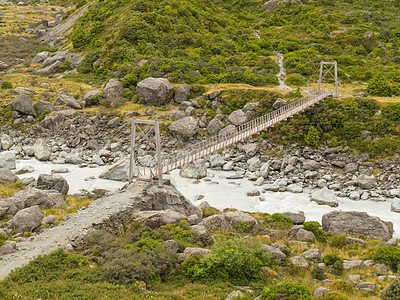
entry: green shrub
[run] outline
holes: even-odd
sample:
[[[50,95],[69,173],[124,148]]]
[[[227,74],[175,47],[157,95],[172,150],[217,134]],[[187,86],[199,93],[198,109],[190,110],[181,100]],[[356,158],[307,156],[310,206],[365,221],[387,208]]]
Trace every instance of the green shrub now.
[[[178,240],[179,241],[189,242],[193,242],[197,241],[197,235],[190,227],[189,223],[186,221],[182,221],[178,223],[164,225],[159,228],[162,229],[166,230],[171,234],[173,235],[174,239]]]
[[[381,96],[391,96],[392,94],[392,90],[387,79],[386,78],[383,74],[384,73],[378,73],[373,77],[369,83],[367,88],[367,92],[372,95]]]
[[[388,245],[384,245],[386,246],[379,247],[374,254],[373,259],[375,261],[379,263],[382,263],[391,266],[394,271],[397,272],[397,271],[400,266],[400,249],[394,246]]]
[[[322,261],[325,265],[329,266],[333,265],[336,261],[341,261],[339,262],[343,263],[343,259],[336,254],[334,253],[329,253],[331,254],[327,254],[323,257]]]
[[[74,30],[70,36],[71,41],[74,48],[80,50],[87,44],[88,38],[86,35],[85,31],[81,25],[77,25]]]
[[[346,235],[334,235],[330,237],[329,236],[328,242],[329,240],[329,245],[332,247],[338,248],[342,248],[344,246],[344,242],[346,238]]]
[[[305,142],[309,145],[316,148],[319,146],[320,139],[320,135],[318,131],[314,126],[310,126],[310,127],[305,138]]]
[[[292,224],[292,219],[289,217],[283,215],[279,213],[275,213],[271,215],[271,218],[272,222],[281,223]]]
[[[312,298],[311,292],[301,283],[290,283],[279,283],[273,287],[266,286],[263,290],[261,296],[261,300],[270,300],[281,299],[311,300]]]
[[[380,295],[383,300],[395,300],[400,299],[400,281],[397,279],[393,279],[395,280],[392,280],[388,287],[384,290],[382,291]]]
[[[308,221],[303,224],[304,229],[309,231],[313,232],[316,237],[318,241],[322,242],[326,242],[327,241],[327,237],[325,232],[320,228],[321,226],[318,222],[314,221]]]
[[[288,75],[286,79],[286,83],[289,84],[296,85],[300,86],[298,85],[303,85],[304,83],[300,76],[295,74],[290,74],[292,75]]]
[[[328,272],[334,275],[341,276],[343,274],[344,270],[343,262],[338,260],[331,264],[333,265],[328,266]]]
[[[123,85],[123,87],[128,88],[133,87],[131,86],[136,86],[136,85],[138,81],[138,77],[133,73],[131,73],[123,77],[121,81]]]
[[[130,100],[132,99],[134,95],[132,91],[126,91],[123,93],[123,97]]]
[[[400,104],[398,103],[388,103],[382,110],[382,114],[387,118],[392,121],[400,121]]]
[[[0,235],[0,246],[3,246],[4,245],[6,240],[7,240],[7,237],[5,235],[1,234]]]
[[[13,87],[12,83],[7,81],[3,81],[1,84],[0,88],[3,89],[12,89]]]
[[[323,280],[327,278],[325,274],[323,269],[321,267],[317,266],[316,266],[312,269],[311,273],[311,277],[314,279]]]
[[[63,64],[60,67],[60,71],[62,72],[66,71],[71,70],[73,69],[71,61],[67,60],[65,60]]]
[[[335,292],[330,292],[326,294],[325,294],[323,299],[326,300],[347,300],[350,299],[346,296],[342,294]]]

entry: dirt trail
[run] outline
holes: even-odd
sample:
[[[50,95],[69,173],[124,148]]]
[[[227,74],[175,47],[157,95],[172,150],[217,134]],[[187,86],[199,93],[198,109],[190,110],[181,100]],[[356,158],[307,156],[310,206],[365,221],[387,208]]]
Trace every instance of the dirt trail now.
[[[68,248],[73,243],[82,239],[89,231],[95,227],[102,227],[102,225],[114,220],[120,220],[120,213],[127,213],[131,215],[134,213],[132,196],[138,193],[143,187],[143,185],[132,185],[127,190],[120,192],[95,200],[88,206],[73,214],[68,216],[56,227],[45,230],[31,241],[25,241],[17,244],[18,249],[15,253],[4,255],[0,257],[0,280],[4,279],[12,270],[23,266],[38,256],[49,253],[60,248]]]

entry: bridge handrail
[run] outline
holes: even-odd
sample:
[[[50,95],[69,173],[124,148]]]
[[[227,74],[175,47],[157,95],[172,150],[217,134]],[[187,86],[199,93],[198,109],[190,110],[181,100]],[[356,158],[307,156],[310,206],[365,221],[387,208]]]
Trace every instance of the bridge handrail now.
[[[205,156],[250,136],[276,123],[293,115],[293,110],[299,112],[312,105],[320,101],[319,96],[324,96],[326,97],[333,94],[330,90],[322,90],[315,94],[306,96],[300,99],[290,103],[278,109],[236,127],[234,132],[223,135],[218,134],[205,140],[176,151],[166,159],[161,162],[162,166],[162,172],[165,173],[201,158],[205,157]],[[158,170],[156,167],[154,174],[156,177]]]

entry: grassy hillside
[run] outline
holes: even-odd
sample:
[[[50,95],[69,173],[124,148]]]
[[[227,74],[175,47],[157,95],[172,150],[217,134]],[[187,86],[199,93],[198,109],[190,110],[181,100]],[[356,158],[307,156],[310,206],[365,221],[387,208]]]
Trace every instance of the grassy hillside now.
[[[84,50],[88,57],[79,70],[84,73],[93,72],[100,76],[115,75],[122,77],[133,71],[127,84],[134,86],[138,79],[148,76],[165,76],[175,82],[200,83],[246,83],[254,85],[276,84],[277,65],[270,59],[273,51],[285,52],[285,64],[289,72],[289,83],[300,84],[311,75],[321,60],[337,60],[339,64],[339,76],[342,82],[369,81],[377,71],[383,71],[392,83],[400,82],[398,39],[400,35],[397,18],[400,11],[399,1],[366,1],[360,2],[348,0],[324,1],[301,1],[279,5],[270,15],[262,6],[263,1],[226,0],[208,1],[201,0],[169,1],[152,1],[148,0],[120,1],[100,1],[91,7],[70,36],[73,47],[78,51]],[[149,62],[139,68],[136,63],[143,59]]]

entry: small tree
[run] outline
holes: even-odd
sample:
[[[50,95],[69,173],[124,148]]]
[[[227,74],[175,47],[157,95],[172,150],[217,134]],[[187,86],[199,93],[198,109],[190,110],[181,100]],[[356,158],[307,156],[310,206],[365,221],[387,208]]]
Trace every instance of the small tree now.
[[[81,49],[86,45],[87,41],[87,37],[85,32],[81,25],[78,25],[72,33],[70,37],[74,48],[77,49]]]
[[[369,83],[367,88],[367,92],[372,95],[381,96],[392,96],[392,90],[387,79],[386,79],[382,73],[377,73],[372,79]]]
[[[318,147],[319,145],[320,140],[320,136],[318,130],[313,126],[311,126],[308,131],[306,136],[305,137],[305,142],[309,145],[314,147]]]
[[[384,291],[382,291],[381,295],[380,295],[383,300],[391,300],[400,299],[400,281],[396,279],[394,279]]]

